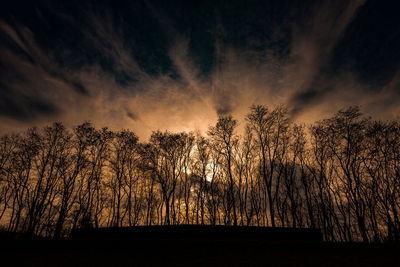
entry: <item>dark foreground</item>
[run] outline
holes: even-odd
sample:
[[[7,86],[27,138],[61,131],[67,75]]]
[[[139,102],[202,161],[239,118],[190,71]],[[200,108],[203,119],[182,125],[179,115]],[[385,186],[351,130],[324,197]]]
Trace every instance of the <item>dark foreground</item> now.
[[[264,230],[264,238],[260,238],[252,229],[239,231],[249,232],[247,236],[243,233],[236,238],[226,234],[235,230],[214,230],[210,228],[204,230],[201,236],[198,229],[189,231],[174,230],[177,234],[174,238],[169,234],[160,235],[160,228],[152,229],[153,234],[144,238],[149,229],[140,230],[143,235],[129,236],[130,230],[115,230],[104,229],[96,235],[91,232],[75,233],[75,237],[69,240],[0,240],[0,266],[400,266],[400,246],[392,244],[329,243],[313,240],[300,240],[302,233],[295,238],[288,234],[286,240],[279,240],[273,237],[268,240],[267,236],[274,237],[274,233],[269,230]],[[209,237],[213,230],[218,238]]]
[[[73,230],[70,236],[71,239],[128,239],[132,240],[139,239],[166,239],[170,240],[175,239],[204,240],[219,239],[228,241],[232,239],[243,240],[282,241],[322,241],[322,235],[320,229],[298,228],[263,227],[251,226],[236,226],[214,225],[158,225],[156,226],[115,227],[103,228],[81,229]]]

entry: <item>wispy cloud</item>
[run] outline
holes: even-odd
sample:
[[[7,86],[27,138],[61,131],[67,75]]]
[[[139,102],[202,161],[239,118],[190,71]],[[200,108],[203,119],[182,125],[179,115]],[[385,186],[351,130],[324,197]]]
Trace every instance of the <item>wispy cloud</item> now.
[[[119,25],[123,25],[119,18],[109,12],[98,14],[87,10],[87,23],[80,28],[85,43],[98,54],[99,59],[76,68],[61,64],[53,53],[39,45],[32,30],[19,22],[0,21],[1,46],[0,67],[7,70],[0,75],[1,98],[0,102],[1,120],[0,132],[24,129],[28,126],[45,124],[55,120],[62,121],[71,127],[89,119],[99,127],[108,126],[114,129],[131,128],[145,139],[155,129],[166,129],[177,131],[199,130],[204,133],[209,125],[214,124],[218,114],[230,113],[240,120],[244,118],[251,104],[277,105],[286,103],[294,118],[300,121],[311,122],[329,114],[346,105],[362,105],[366,113],[393,118],[398,112],[399,95],[397,91],[399,84],[398,74],[392,81],[381,88],[370,90],[369,85],[362,82],[349,69],[333,73],[328,71],[333,52],[348,27],[365,1],[324,1],[298,16],[296,20],[285,20],[283,25],[277,25],[271,36],[273,42],[279,42],[281,26],[289,29],[290,41],[288,52],[285,56],[277,55],[273,48],[267,46],[261,49],[237,47],[227,42],[223,26],[217,24],[213,30],[215,38],[212,72],[208,76],[201,75],[202,69],[193,58],[190,44],[195,41],[175,27],[173,19],[151,5],[147,6],[155,20],[161,25],[167,40],[168,51],[166,55],[171,65],[170,70],[153,74],[148,73],[136,59],[134,48]],[[62,18],[72,25],[74,20],[63,14]],[[78,53],[76,48],[65,53]]]

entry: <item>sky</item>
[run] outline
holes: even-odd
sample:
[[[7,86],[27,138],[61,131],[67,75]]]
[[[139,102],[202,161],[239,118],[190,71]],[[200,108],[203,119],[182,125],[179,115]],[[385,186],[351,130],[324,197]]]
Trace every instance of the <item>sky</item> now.
[[[0,12],[0,134],[22,131],[33,126],[43,126],[59,120],[70,128],[88,120],[98,127],[106,126],[114,130],[131,129],[144,140],[155,130],[206,132],[209,126],[215,124],[219,115],[231,114],[242,125],[251,105],[260,104],[269,106],[286,105],[292,120],[301,123],[311,123],[329,116],[340,109],[359,104],[363,113],[376,119],[399,119],[400,109],[400,36],[399,1],[365,0],[308,1],[304,0],[251,1],[152,1],[92,1],[78,0],[60,1],[48,0],[24,1],[14,0],[2,5]]]

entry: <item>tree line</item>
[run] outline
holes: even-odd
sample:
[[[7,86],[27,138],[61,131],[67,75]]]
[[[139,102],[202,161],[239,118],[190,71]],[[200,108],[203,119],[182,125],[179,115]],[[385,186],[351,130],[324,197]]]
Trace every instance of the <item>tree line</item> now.
[[[400,123],[396,121],[375,121],[362,115],[358,107],[352,107],[339,111],[331,117],[308,126],[291,123],[286,107],[280,106],[271,108],[259,105],[250,108],[243,134],[237,135],[237,121],[231,116],[220,116],[216,124],[210,127],[206,136],[194,133],[153,132],[148,142],[141,142],[132,130],[112,131],[106,128],[97,129],[90,123],[86,122],[69,131],[60,122],[40,129],[32,128],[21,134],[5,135],[0,138],[0,224],[4,230],[54,238],[64,238],[73,228],[148,225],[162,225],[197,224],[320,228],[326,241],[352,241],[379,242],[400,241]]]

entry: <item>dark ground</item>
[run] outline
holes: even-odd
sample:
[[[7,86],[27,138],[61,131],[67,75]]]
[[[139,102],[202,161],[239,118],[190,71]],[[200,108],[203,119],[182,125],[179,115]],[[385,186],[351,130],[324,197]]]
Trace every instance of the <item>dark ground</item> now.
[[[77,236],[69,240],[28,240],[21,237],[17,240],[13,238],[0,238],[0,266],[342,266],[400,266],[400,245],[390,244],[334,243],[329,243],[312,240],[267,240],[256,236],[236,238],[220,236],[220,238],[211,238],[207,235],[212,231],[205,228],[202,238],[198,233],[198,229],[186,238],[154,235],[150,238],[111,238],[103,235],[99,238]]]
[[[349,244],[300,242],[270,242],[251,240],[155,240],[137,240],[133,242],[128,240],[66,240],[60,241],[38,240],[3,240],[0,245],[1,266],[272,266],[400,266],[400,246],[384,244],[379,245],[371,244],[367,245],[353,243]]]

